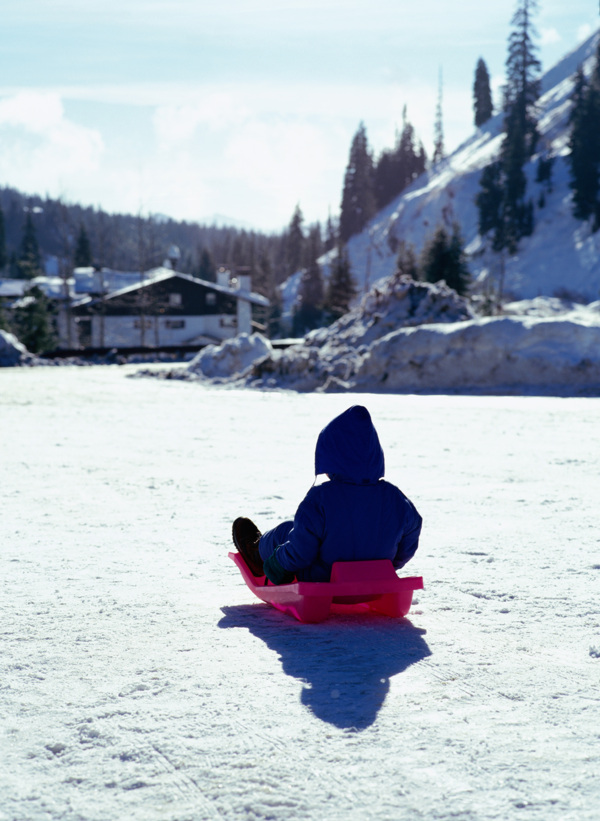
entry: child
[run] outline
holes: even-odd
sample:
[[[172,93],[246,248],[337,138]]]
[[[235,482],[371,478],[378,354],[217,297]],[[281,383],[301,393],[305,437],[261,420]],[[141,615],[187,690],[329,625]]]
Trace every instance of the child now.
[[[329,582],[332,564],[337,561],[389,559],[397,569],[409,561],[417,550],[422,518],[408,498],[395,486],[384,480],[384,455],[368,410],[361,406],[353,406],[332,420],[319,434],[315,455],[315,475],[328,474],[329,481],[311,488],[299,506],[293,521],[286,521],[262,535],[254,523],[245,517],[236,519],[232,528],[233,541],[255,577],[265,576],[275,584],[290,583],[295,577],[300,581]]]

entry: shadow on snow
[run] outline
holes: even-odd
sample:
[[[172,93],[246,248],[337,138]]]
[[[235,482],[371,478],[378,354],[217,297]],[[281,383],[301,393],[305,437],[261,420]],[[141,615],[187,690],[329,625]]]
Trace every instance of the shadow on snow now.
[[[416,627],[407,619],[392,619],[378,615],[336,616],[320,624],[313,625],[301,624],[269,607],[257,605],[223,606],[224,616],[217,626],[223,628],[246,628],[279,655],[284,673],[304,682],[300,701],[319,719],[340,728],[362,730],[373,724],[389,690],[391,677],[404,671],[410,666],[432,654],[423,636],[426,631]]]

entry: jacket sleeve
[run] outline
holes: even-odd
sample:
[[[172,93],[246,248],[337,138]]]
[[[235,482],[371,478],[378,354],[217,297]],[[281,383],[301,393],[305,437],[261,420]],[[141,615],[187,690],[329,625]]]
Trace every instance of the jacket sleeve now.
[[[319,487],[311,489],[296,511],[293,526],[285,543],[281,545],[277,552],[278,561],[284,569],[293,572],[309,567],[317,560],[325,534],[325,521],[323,509],[320,503]]]
[[[419,540],[422,524],[422,518],[410,500],[404,497],[404,502],[406,506],[405,525],[402,535],[398,543],[396,555],[393,561],[394,567],[398,569],[404,566],[414,555],[418,547]]]

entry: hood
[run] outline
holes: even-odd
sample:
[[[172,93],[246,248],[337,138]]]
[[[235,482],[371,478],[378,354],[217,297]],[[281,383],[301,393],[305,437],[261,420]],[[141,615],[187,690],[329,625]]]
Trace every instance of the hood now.
[[[350,408],[332,420],[320,433],[317,442],[315,456],[315,475],[326,474],[333,475],[359,483],[374,483],[384,476],[384,455],[374,426],[369,413],[365,407],[356,405]]]

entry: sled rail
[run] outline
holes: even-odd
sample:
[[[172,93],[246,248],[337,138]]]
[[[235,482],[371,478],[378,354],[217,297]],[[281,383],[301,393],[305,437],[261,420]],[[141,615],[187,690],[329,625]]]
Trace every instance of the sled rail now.
[[[393,617],[403,617],[409,612],[414,590],[423,589],[423,578],[419,576],[407,577],[398,577],[390,560],[339,562],[333,563],[330,582],[307,582],[295,581],[289,584],[275,585],[266,582],[265,576],[256,577],[252,574],[241,555],[230,551],[229,556],[235,563],[250,590],[261,600],[305,623],[317,623],[327,618],[333,605],[340,606],[346,612],[374,611]]]

